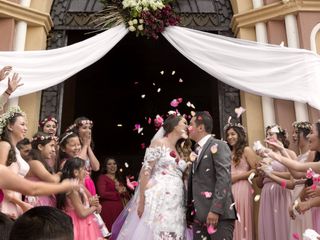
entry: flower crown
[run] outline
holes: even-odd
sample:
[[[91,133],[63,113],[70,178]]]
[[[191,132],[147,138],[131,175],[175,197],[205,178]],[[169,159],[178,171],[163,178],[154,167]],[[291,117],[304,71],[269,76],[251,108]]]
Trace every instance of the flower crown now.
[[[59,144],[60,144],[66,140],[70,135],[75,134],[73,131],[66,131],[65,136],[64,136],[60,139]]]
[[[51,121],[55,123],[56,124],[58,124],[58,120],[55,118],[51,116],[44,118],[43,120],[39,122],[39,127],[43,127],[45,124],[46,123],[49,121]]]
[[[36,135],[38,136],[34,136],[31,141],[33,142],[34,141],[42,141],[49,140],[53,140],[57,142],[58,142],[58,137],[50,135],[45,135],[47,136],[41,135]]]
[[[232,118],[231,115],[228,119],[228,123],[224,126],[224,131],[225,131],[229,128],[236,127],[242,129],[246,134],[246,128],[245,130],[244,126],[239,123],[235,123],[231,122]]]
[[[313,125],[309,122],[293,122],[292,127],[296,128],[300,129],[298,128],[304,129],[311,130],[312,126]]]
[[[266,127],[266,131],[270,129],[270,132],[273,133],[278,133],[282,134],[287,137],[287,132],[286,130],[281,128],[280,126],[275,124],[275,125],[268,126]]]
[[[14,106],[12,107],[11,107],[4,113],[0,116],[0,135],[2,134],[4,129],[8,124],[10,119],[12,119],[15,115],[15,114],[19,113],[23,116],[25,117],[25,113],[22,111],[21,110],[19,106]]]
[[[89,120],[82,120],[77,123],[75,124],[78,126],[82,126],[87,124],[91,125],[92,128],[93,124],[93,121]]]

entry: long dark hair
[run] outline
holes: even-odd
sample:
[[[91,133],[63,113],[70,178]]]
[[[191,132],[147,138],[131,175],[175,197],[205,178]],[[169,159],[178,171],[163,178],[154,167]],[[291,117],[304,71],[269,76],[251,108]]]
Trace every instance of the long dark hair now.
[[[318,137],[320,141],[320,120],[319,120],[315,123],[316,129],[317,127]],[[320,151],[316,151],[314,162],[316,162],[320,161]]]
[[[67,144],[68,144],[68,140],[71,138],[78,137],[78,135],[72,131],[67,131],[60,136],[59,141],[59,150],[57,158],[56,171],[59,171],[62,163],[64,161],[67,159],[72,158],[63,150],[65,149]]]
[[[183,156],[186,161],[189,160],[189,157],[192,150],[191,151],[191,147],[192,143],[190,139],[184,139],[182,138],[178,140],[175,146],[180,156]],[[183,118],[183,117],[179,115],[179,116],[173,114],[167,117],[162,126],[165,132],[165,136],[166,136],[174,130],[174,129],[179,123]]]
[[[101,165],[100,172],[102,174],[107,174],[108,170],[107,172],[107,164],[110,160],[114,160],[117,166],[117,170],[115,174],[115,178],[120,182],[124,184],[124,179],[121,173],[120,174],[119,166],[117,161],[114,157],[110,156],[108,156],[104,158]]]
[[[227,138],[227,134],[230,129],[232,129],[237,133],[238,137],[237,141],[233,147],[228,143],[230,149],[234,148],[234,154],[233,159],[232,159],[236,166],[239,164],[241,159],[244,152],[245,147],[248,146],[247,136],[244,130],[244,128],[238,126],[234,126],[230,125],[231,126],[227,126],[225,130],[225,135]]]
[[[54,169],[51,168],[45,159],[44,160],[39,149],[38,148],[39,145],[44,146],[48,144],[53,140],[55,140],[57,139],[53,136],[49,134],[42,132],[38,132],[33,136],[31,144],[32,148],[29,154],[29,156],[28,160],[36,160],[40,161],[49,172],[52,173],[54,172]]]
[[[268,131],[269,130],[275,127],[279,130],[278,131],[276,134],[279,141],[283,144],[284,148],[288,148],[290,144],[290,140],[289,142],[286,130],[282,129],[279,125],[270,125],[272,126],[267,126],[265,130],[266,135]]]
[[[5,141],[9,143],[11,147],[9,151],[8,158],[6,162],[6,166],[10,166],[12,163],[17,161],[16,157],[15,148],[12,143],[11,140],[11,135],[12,133],[8,128],[9,125],[14,125],[17,120],[18,117],[24,117],[23,113],[17,112],[7,119],[7,123],[3,130],[2,134],[0,136],[2,141]]]
[[[75,177],[74,172],[75,170],[79,170],[85,166],[85,161],[82,159],[78,157],[73,157],[75,158],[68,159],[64,165],[64,166],[62,169],[61,182],[65,179],[74,179]],[[60,193],[62,194],[57,194],[57,198],[56,196],[57,202],[57,208],[62,209],[64,209],[66,205],[66,193]],[[84,202],[84,198],[83,194],[79,192],[80,197],[82,201],[83,202]]]

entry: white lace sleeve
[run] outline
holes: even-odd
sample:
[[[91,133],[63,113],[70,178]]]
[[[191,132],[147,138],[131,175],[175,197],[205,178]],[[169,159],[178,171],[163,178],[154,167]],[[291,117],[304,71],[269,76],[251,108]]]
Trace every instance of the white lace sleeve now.
[[[143,168],[142,169],[144,174],[146,175],[150,175],[154,166],[159,158],[161,157],[161,148],[159,147],[153,147],[151,148],[147,148],[146,151],[144,158]]]

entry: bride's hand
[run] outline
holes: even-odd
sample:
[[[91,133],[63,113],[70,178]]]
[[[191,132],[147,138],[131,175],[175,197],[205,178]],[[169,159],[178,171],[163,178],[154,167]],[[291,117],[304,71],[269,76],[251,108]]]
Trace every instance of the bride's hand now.
[[[137,213],[140,219],[142,217],[144,210],[144,201],[139,201],[137,211]]]

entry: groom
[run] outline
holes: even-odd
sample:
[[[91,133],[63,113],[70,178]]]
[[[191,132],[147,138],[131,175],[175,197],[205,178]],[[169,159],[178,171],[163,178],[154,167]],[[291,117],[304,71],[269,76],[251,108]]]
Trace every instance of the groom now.
[[[194,218],[193,225],[192,224],[194,240],[199,240],[204,238],[218,240],[232,240],[233,236],[234,224],[236,218],[236,211],[233,203],[234,201],[231,189],[232,184],[231,179],[231,153],[227,144],[212,137],[211,133],[213,128],[213,123],[211,115],[206,111],[201,112],[197,112],[190,122],[189,131],[190,138],[196,142],[195,151],[198,156],[193,164],[189,180],[188,206],[193,204],[194,208],[193,214]],[[209,234],[207,229],[213,230],[214,234]]]

